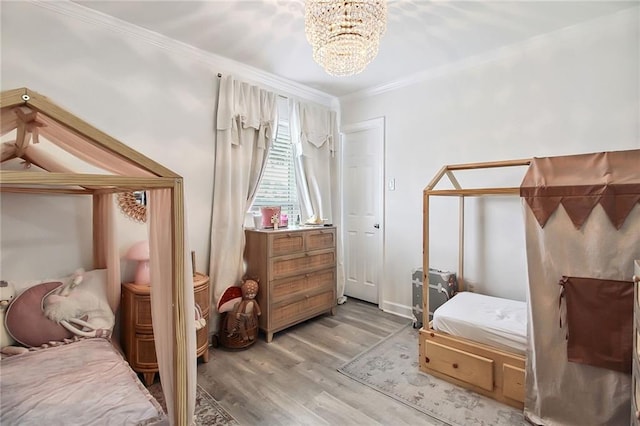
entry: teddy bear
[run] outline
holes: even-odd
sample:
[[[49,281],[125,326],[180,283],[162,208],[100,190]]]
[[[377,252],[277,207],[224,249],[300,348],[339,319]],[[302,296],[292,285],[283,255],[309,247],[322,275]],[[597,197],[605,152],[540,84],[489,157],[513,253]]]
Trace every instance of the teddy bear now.
[[[0,348],[2,348],[13,345],[15,341],[8,332],[5,326],[5,316],[6,310],[10,303],[16,295],[15,287],[10,282],[2,280],[0,283]]]
[[[248,279],[241,285],[242,296],[242,300],[235,305],[233,310],[228,315],[226,326],[226,332],[228,336],[239,335],[242,341],[247,342],[252,341],[256,338],[256,333],[249,334],[248,330],[254,329],[257,330],[258,325],[258,321],[257,317],[261,315],[261,311],[257,301],[255,300],[259,288],[257,280]]]

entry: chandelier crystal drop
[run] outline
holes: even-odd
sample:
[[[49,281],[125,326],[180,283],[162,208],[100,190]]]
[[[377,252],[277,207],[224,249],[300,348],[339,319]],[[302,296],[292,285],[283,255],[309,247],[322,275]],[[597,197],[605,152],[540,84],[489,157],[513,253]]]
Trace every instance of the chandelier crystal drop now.
[[[328,74],[336,76],[347,76],[357,74],[363,71],[366,67],[377,55],[380,40],[386,29],[387,4],[385,0],[305,0],[305,26],[306,36],[313,49],[313,57],[316,62],[323,67]]]

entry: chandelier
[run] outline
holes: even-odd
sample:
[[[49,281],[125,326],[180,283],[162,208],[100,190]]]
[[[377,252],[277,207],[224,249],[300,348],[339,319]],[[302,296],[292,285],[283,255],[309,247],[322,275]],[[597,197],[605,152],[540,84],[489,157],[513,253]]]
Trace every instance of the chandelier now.
[[[305,0],[305,26],[306,36],[313,49],[313,57],[316,62],[323,67],[328,74],[336,76],[347,76],[360,73],[377,56],[380,39],[385,32],[387,8],[385,0]]]

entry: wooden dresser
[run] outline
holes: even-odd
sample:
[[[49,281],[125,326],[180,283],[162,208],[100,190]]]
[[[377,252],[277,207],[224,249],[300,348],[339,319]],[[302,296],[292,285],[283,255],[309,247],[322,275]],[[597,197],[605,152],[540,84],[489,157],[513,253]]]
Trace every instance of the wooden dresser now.
[[[121,304],[121,343],[127,359],[132,369],[143,375],[145,384],[149,386],[153,383],[155,375],[159,370],[156,356],[151,316],[150,291],[151,287],[146,285],[137,285],[133,283],[126,283],[122,285]],[[196,352],[198,357],[202,356],[203,362],[208,362],[209,354],[208,349],[209,299],[209,277],[203,274],[197,273],[194,279],[194,293],[195,303],[201,307],[202,317],[206,319],[207,325],[196,332],[197,347]]]
[[[632,410],[631,421],[632,426],[640,426],[640,287],[640,260],[634,260],[634,273],[633,277],[634,287],[634,298],[633,341],[632,374],[632,391],[631,406]]]
[[[259,318],[259,327],[266,333],[266,342],[271,342],[274,333],[300,322],[327,312],[335,314],[336,304],[336,227],[319,227],[317,228],[287,228],[275,230],[245,230],[246,242],[244,257],[247,264],[247,277],[259,280],[259,290],[257,298],[262,314]]]

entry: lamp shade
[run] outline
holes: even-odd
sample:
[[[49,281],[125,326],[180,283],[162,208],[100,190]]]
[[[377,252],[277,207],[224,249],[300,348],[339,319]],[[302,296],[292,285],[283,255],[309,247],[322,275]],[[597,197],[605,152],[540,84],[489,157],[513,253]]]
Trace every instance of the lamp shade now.
[[[149,246],[148,241],[144,240],[135,243],[130,247],[125,256],[128,260],[135,260],[139,262],[136,269],[134,283],[141,285],[150,285],[149,250]]]

